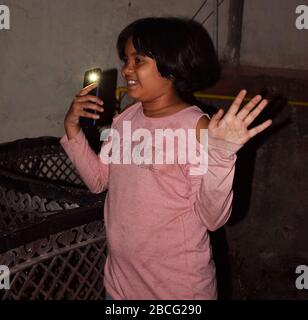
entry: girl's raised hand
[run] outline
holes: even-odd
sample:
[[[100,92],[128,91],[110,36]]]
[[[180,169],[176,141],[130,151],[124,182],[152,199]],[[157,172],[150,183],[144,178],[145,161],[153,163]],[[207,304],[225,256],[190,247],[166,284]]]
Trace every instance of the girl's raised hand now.
[[[253,137],[267,128],[272,124],[272,120],[267,120],[254,128],[248,129],[248,127],[262,111],[269,102],[258,95],[252,99],[239,111],[240,106],[246,94],[246,90],[241,90],[224,116],[224,110],[220,109],[212,118],[208,126],[208,130],[209,136],[215,138],[238,144],[244,144],[250,140]]]

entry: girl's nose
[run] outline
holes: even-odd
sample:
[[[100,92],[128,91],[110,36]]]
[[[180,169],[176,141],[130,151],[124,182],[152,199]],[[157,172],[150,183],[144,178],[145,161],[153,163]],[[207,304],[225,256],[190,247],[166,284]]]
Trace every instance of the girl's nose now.
[[[122,68],[122,74],[125,78],[126,75],[129,75],[133,73],[134,72],[134,68],[132,64],[126,63]]]

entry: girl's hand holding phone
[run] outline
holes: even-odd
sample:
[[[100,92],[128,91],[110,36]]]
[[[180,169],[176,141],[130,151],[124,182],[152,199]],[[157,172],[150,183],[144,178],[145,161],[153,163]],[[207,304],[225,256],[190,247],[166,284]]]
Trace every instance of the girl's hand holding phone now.
[[[87,94],[97,86],[97,83],[92,83],[86,87],[81,90],[75,97],[71,104],[70,108],[66,115],[64,122],[64,127],[69,140],[74,137],[79,133],[80,129],[79,121],[80,117],[84,117],[92,119],[99,119],[100,115],[85,111],[87,109],[95,110],[99,112],[103,112],[105,110],[101,107],[104,104],[102,100],[95,96]]]

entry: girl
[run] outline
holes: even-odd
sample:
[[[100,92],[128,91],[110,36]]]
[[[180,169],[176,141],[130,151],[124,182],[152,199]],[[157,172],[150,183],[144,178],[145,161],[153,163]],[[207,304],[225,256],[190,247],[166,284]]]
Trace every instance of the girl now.
[[[197,155],[202,151],[201,137],[202,129],[208,129],[208,171],[204,172],[190,162],[168,164],[124,163],[122,157],[119,164],[104,162],[106,154],[102,150],[98,156],[91,149],[78,123],[79,117],[99,118],[83,109],[103,110],[103,101],[87,94],[94,88],[95,84],[82,89],[74,99],[64,121],[66,134],[61,140],[62,145],[88,187],[94,194],[108,189],[104,210],[104,214],[109,252],[105,266],[104,281],[108,299],[217,299],[215,272],[208,232],[216,230],[225,224],[231,213],[233,177],[237,151],[252,137],[270,126],[271,119],[256,127],[247,129],[268,103],[257,95],[239,111],[240,106],[246,94],[245,89],[240,92],[225,115],[221,108],[211,119],[194,104],[193,92],[207,87],[216,82],[219,76],[219,64],[209,35],[199,23],[180,18],[160,18],[152,17],[134,21],[119,34],[117,45],[119,57],[123,62],[122,75],[127,81],[128,95],[136,101],[113,119],[112,129],[119,131],[121,149],[127,136],[123,135],[123,126],[129,122],[132,133],[145,128],[153,132],[158,129],[187,130],[195,129],[194,139]],[[173,147],[175,154],[179,153],[178,147]],[[105,140],[101,150],[108,144]]]

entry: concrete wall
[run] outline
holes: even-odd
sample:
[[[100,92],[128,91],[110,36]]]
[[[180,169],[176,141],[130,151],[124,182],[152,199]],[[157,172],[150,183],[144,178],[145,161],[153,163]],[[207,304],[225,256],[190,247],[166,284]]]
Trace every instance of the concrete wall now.
[[[117,35],[127,24],[138,18],[151,15],[178,15],[192,17],[200,6],[200,0],[181,1],[175,0],[154,0],[150,1],[138,0],[120,0],[116,1],[106,0],[28,0],[24,1],[16,0],[8,0],[1,4],[9,5],[11,16],[11,30],[0,30],[0,117],[1,121],[0,132],[0,142],[10,141],[20,138],[50,135],[60,137],[63,133],[63,119],[73,97],[81,86],[84,71],[95,66],[100,66],[104,69],[120,66],[115,47]],[[228,0],[221,7],[221,18],[222,34],[226,34],[226,24],[228,13]],[[211,5],[207,4],[195,19],[201,21],[206,17]],[[205,25],[212,27],[211,18]],[[123,84],[119,74],[119,85]],[[221,41],[225,41],[224,35]]]
[[[289,0],[273,0],[269,1],[265,0],[245,0],[244,6],[243,29],[240,64],[245,65],[263,67],[302,69],[308,70],[308,30],[298,30],[295,25],[296,18],[299,16],[294,12],[297,6],[305,3],[308,5],[307,1]]]

